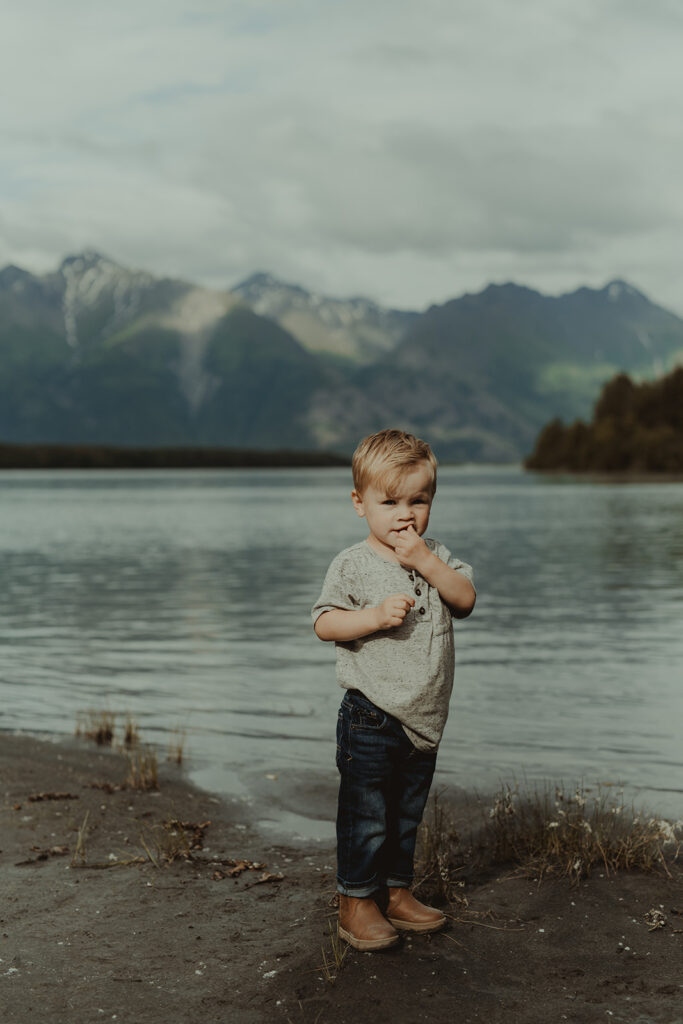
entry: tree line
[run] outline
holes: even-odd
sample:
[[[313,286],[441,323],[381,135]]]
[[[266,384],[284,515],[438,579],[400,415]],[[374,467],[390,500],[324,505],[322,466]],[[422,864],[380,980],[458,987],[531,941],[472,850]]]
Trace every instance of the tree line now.
[[[683,367],[678,367],[659,380],[636,383],[625,373],[620,373],[605,384],[595,406],[592,422],[588,423],[578,420],[569,426],[555,418],[543,428],[536,441],[534,450],[525,461],[525,468],[535,470],[561,470],[573,472],[671,473],[683,473]]]
[[[124,468],[157,469],[226,468],[284,468],[346,466],[351,460],[335,453],[288,450],[254,450],[250,449],[177,447],[173,448],[142,448],[107,446],[35,444],[0,444],[0,469],[117,469]]]

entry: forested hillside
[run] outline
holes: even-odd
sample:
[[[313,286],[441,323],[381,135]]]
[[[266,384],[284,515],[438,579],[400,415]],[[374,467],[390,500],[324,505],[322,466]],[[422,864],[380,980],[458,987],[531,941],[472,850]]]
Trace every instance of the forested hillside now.
[[[540,433],[533,452],[525,462],[527,468],[535,470],[562,470],[574,472],[640,472],[683,473],[683,366],[662,378],[651,382],[634,383],[627,374],[619,374],[605,385],[596,404],[592,421],[588,423],[579,420],[566,427],[558,418],[551,421]]]

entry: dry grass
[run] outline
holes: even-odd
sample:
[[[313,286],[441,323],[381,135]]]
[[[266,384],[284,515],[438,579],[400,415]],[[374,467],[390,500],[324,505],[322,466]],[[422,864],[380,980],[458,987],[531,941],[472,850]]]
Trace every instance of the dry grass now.
[[[77,722],[75,732],[76,737],[84,737],[95,741],[98,745],[111,746],[116,738],[116,729],[117,713],[106,710],[89,709],[77,714]],[[127,712],[123,728],[123,736],[121,745],[126,749],[130,749],[140,744],[140,736],[138,724],[131,715]]]
[[[140,842],[150,861],[158,868],[165,864],[171,864],[178,860],[191,861],[193,857],[192,852],[192,843],[187,829],[178,820],[172,820],[146,830],[140,837]]]
[[[201,850],[204,833],[211,823],[207,822],[197,824],[170,819],[161,824],[145,828],[138,838],[144,854],[122,857],[111,853],[106,861],[88,862],[86,853],[85,840],[88,818],[87,813],[79,831],[77,843],[71,862],[72,867],[95,869],[100,870],[145,865],[150,863],[158,869],[181,860],[187,862],[198,860],[205,862],[203,858],[194,856],[193,850]],[[250,865],[250,867],[264,867],[265,865]]]
[[[86,812],[84,819],[78,830],[76,845],[71,860],[71,866],[73,867],[86,865],[87,856],[85,839],[87,834],[87,828],[89,812]]]
[[[122,739],[117,744],[117,749],[128,756],[129,772],[123,785],[138,789],[158,789],[158,765],[157,758],[151,747],[143,745],[138,722],[127,712],[124,721]],[[91,709],[77,713],[75,735],[93,740],[99,745],[113,746],[116,737],[116,728],[117,714],[109,711]],[[184,762],[186,738],[186,729],[178,727],[173,731],[166,760],[180,765]]]
[[[340,938],[337,931],[335,914],[335,921],[329,920],[329,951],[323,945],[321,949],[322,963],[316,970],[321,970],[325,979],[332,985],[336,980],[350,946]]]
[[[142,744],[138,724],[130,714],[126,714],[122,742],[119,749],[126,754],[128,765],[128,772],[122,786],[140,790],[158,790],[158,765],[157,756],[153,748]],[[76,736],[83,736],[95,740],[98,744],[111,746],[115,737],[116,714],[109,711],[88,710],[77,715]]]
[[[146,746],[139,746],[127,753],[128,765],[128,773],[124,782],[127,787],[139,790],[158,790],[158,764],[157,755],[153,748]]]
[[[105,710],[89,710],[78,713],[75,735],[79,737],[83,736],[94,741],[99,745],[112,745],[115,733],[116,714]]]
[[[126,749],[131,749],[138,746],[141,741],[138,723],[127,713],[125,722],[124,731],[123,744]]]
[[[514,862],[527,873],[541,878],[549,874],[565,876],[577,882],[598,866],[608,873],[633,870],[648,872],[661,871],[669,875],[668,862],[678,859],[681,842],[676,833],[676,826],[665,820],[636,813],[621,801],[610,800],[600,788],[594,793],[579,786],[567,793],[561,786],[526,795],[508,786],[502,789],[490,810],[484,833],[485,846],[492,850],[495,863]]]
[[[179,765],[183,764],[186,738],[186,730],[183,728],[177,728],[174,732],[170,743],[167,758],[168,761],[173,762]]]
[[[428,892],[431,898],[441,903],[452,903],[459,899],[463,882],[459,879],[466,865],[466,852],[461,845],[461,838],[455,824],[452,812],[444,802],[439,792],[435,791],[430,801],[429,809],[420,828],[417,868],[418,880],[416,888]]]
[[[462,872],[495,866],[509,866],[528,877],[564,876],[576,883],[597,868],[609,873],[634,870],[669,874],[669,865],[678,859],[683,835],[683,824],[635,813],[621,801],[610,800],[600,788],[595,793],[579,785],[568,792],[559,786],[524,793],[517,787],[504,785],[488,808],[480,807],[480,821],[469,822],[470,838],[467,846],[463,845],[449,811],[435,798],[421,828],[418,863],[421,874],[421,885],[432,895],[447,902],[457,898],[458,877]]]

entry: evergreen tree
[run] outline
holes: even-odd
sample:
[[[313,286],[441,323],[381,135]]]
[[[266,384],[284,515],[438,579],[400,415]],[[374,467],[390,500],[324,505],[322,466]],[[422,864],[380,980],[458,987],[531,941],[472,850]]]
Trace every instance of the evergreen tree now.
[[[683,367],[678,367],[658,381],[636,384],[623,372],[606,383],[595,406],[593,420],[589,425],[579,420],[569,427],[556,419],[547,424],[539,435],[534,450],[525,463],[526,468],[537,470],[561,470],[573,472],[638,472],[683,473]]]

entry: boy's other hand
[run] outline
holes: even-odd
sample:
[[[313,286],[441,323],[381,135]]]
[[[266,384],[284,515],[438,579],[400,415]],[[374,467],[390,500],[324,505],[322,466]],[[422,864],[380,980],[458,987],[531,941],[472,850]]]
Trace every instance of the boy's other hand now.
[[[398,533],[394,550],[401,564],[405,567],[419,570],[430,558],[432,553],[422,538],[417,532],[412,525]]]
[[[415,599],[406,594],[398,593],[389,596],[376,608],[378,619],[378,629],[389,629],[401,625],[411,607],[415,605]]]

